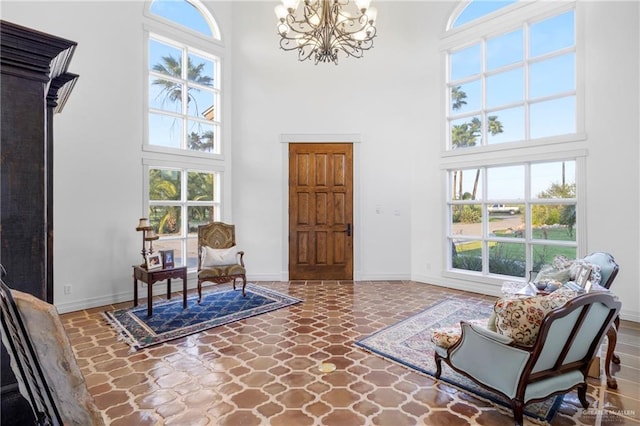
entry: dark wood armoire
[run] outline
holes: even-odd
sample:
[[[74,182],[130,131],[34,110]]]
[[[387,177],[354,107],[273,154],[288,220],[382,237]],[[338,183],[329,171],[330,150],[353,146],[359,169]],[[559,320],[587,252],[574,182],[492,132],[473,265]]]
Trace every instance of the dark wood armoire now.
[[[0,20],[0,140],[0,262],[7,272],[4,280],[14,289],[30,293],[48,302],[53,303],[53,136],[54,114],[61,111],[78,77],[67,71],[76,46],[74,42]],[[18,392],[15,378],[11,372],[7,352],[2,348],[1,378],[2,390],[2,425],[26,424],[24,416],[30,414]]]

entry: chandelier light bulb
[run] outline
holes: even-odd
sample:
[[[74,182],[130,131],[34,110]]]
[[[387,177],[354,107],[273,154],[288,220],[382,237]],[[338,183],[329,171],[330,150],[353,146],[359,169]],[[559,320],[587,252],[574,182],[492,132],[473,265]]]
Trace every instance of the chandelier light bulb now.
[[[288,13],[287,10],[284,5],[280,4],[276,6],[275,5],[274,11],[278,19],[283,23]]]
[[[371,0],[356,0],[356,3],[359,9],[363,12],[367,10],[369,8]]]
[[[298,6],[299,0],[282,0],[283,7],[288,11],[296,10]]]
[[[374,25],[375,22],[377,17],[377,8],[373,7],[369,7],[367,11],[367,17],[371,25]]]

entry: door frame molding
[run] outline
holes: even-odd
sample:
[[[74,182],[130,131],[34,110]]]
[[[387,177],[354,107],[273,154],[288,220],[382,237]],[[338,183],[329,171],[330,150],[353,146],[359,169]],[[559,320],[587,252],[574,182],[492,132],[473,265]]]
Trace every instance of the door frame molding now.
[[[362,228],[360,218],[360,144],[362,140],[361,134],[352,133],[342,134],[287,133],[279,135],[282,146],[282,191],[281,195],[282,201],[282,260],[280,281],[289,281],[289,202],[289,143],[351,143],[353,147],[353,281],[360,281],[360,232]]]

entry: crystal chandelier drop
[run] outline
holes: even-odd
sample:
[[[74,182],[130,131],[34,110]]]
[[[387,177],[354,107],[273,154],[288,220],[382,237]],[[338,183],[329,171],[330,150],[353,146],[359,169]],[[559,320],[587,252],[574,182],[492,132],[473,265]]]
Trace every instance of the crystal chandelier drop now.
[[[280,45],[283,50],[298,50],[298,60],[303,61],[313,57],[316,65],[320,62],[333,62],[337,64],[339,52],[343,52],[347,55],[359,58],[363,56],[364,51],[373,47],[373,39],[376,35],[375,21],[376,17],[376,9],[369,6],[370,0],[348,0],[282,0],[282,4],[275,7],[275,11],[278,18],[278,32],[281,36]]]

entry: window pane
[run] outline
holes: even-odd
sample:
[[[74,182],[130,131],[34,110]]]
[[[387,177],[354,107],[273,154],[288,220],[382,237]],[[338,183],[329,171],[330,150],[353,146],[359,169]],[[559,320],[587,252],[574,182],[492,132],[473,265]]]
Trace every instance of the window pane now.
[[[197,236],[198,228],[199,226],[207,224],[215,220],[214,210],[214,206],[192,206],[188,208],[188,224],[189,234]]]
[[[478,18],[482,17],[506,6],[515,2],[517,0],[486,1],[475,0],[469,3],[460,13],[453,23],[452,27],[455,28]]]
[[[576,211],[575,204],[537,204],[532,206],[532,239],[547,240],[576,241],[575,229],[576,225]]]
[[[197,238],[187,238],[187,261],[186,263],[189,269],[198,267],[198,245]]]
[[[215,92],[198,89],[193,87],[189,87],[188,92],[188,97],[187,112],[189,116],[204,118],[208,120],[213,120],[215,104]]]
[[[526,270],[525,257],[525,247],[523,243],[516,243],[494,242],[489,244],[489,272],[495,274],[506,275],[516,277],[525,277]]]
[[[214,173],[198,172],[188,172],[188,201],[214,201]]]
[[[529,95],[531,99],[563,92],[575,90],[575,54],[570,54],[561,56],[531,64],[530,69],[530,80]]]
[[[465,113],[469,111],[473,111],[480,110],[481,106],[481,86],[480,79],[460,85],[451,88],[450,95],[451,113]]]
[[[204,58],[189,52],[188,58],[189,58],[188,80],[203,86],[214,87],[214,62],[210,59]]]
[[[212,36],[212,32],[208,23],[198,9],[187,1],[165,0],[154,0],[150,8],[152,12],[164,18],[172,21],[210,37]]]
[[[183,131],[182,128],[182,119],[170,116],[152,113],[149,113],[149,143],[152,145],[177,148],[181,148],[181,143]]]
[[[520,141],[525,139],[525,126],[524,107],[516,107],[492,112],[487,118],[487,134],[488,144],[495,144],[507,142]]]
[[[552,198],[575,198],[575,161],[564,161],[566,162],[544,163],[531,164],[531,195],[532,199],[541,198],[547,199]]]
[[[452,268],[473,271],[482,271],[482,242],[478,240],[473,240],[469,241],[463,240],[454,240],[451,242],[452,258]]]
[[[149,169],[149,200],[160,200],[164,201],[169,200],[180,200],[181,196],[181,174],[179,170],[156,169]]]
[[[479,116],[475,116],[451,121],[451,141],[453,149],[470,147],[474,146],[481,145],[482,141],[481,136],[481,122]]]
[[[167,236],[174,235],[178,236],[181,235],[181,207],[177,206],[161,205],[153,205],[149,207],[149,217],[150,223],[161,237],[167,235]]]
[[[548,101],[532,104],[530,108],[531,138],[536,138],[575,133],[576,127],[575,96],[571,96]]]
[[[210,152],[214,151],[214,146],[216,137],[214,126],[209,124],[195,121],[189,121],[188,149],[203,152]]]
[[[451,65],[451,75],[450,80],[454,81],[458,79],[481,73],[481,53],[480,44],[477,44],[470,47],[451,53],[450,57]]]
[[[487,69],[490,70],[523,61],[523,32],[521,29],[492,39],[487,40]]]
[[[482,237],[482,212],[479,205],[455,205],[451,207],[451,211],[452,225],[451,223],[452,234],[456,235],[473,236]]]
[[[162,74],[179,78],[181,77],[181,64],[182,50],[153,39],[149,39],[149,69]]]
[[[577,252],[575,247],[566,247],[547,245],[540,245],[536,244],[532,246],[532,271],[540,271],[544,265],[551,265],[556,255],[563,255],[570,259],[576,259],[576,254]]]
[[[516,69],[487,77],[487,89],[486,100],[488,109],[511,103],[524,101],[524,75],[522,67]]]
[[[452,171],[450,174],[452,194],[452,200],[477,200],[482,198],[482,185],[480,169],[469,169],[465,170]]]
[[[487,183],[488,199],[493,199],[497,200],[504,199],[524,199],[524,166],[510,166],[506,167],[495,167],[487,169]]]
[[[534,57],[561,49],[573,46],[575,44],[574,23],[574,12],[573,11],[530,25],[530,56]]]
[[[149,81],[149,107],[161,110],[177,113],[182,113],[182,97],[181,99],[182,86],[180,83],[167,79],[158,78],[154,76],[150,76]]]
[[[488,232],[490,236],[496,236],[506,238],[524,238],[525,234],[525,218],[522,213],[522,209],[520,205],[512,204],[496,204],[488,206],[489,223],[488,224]]]

